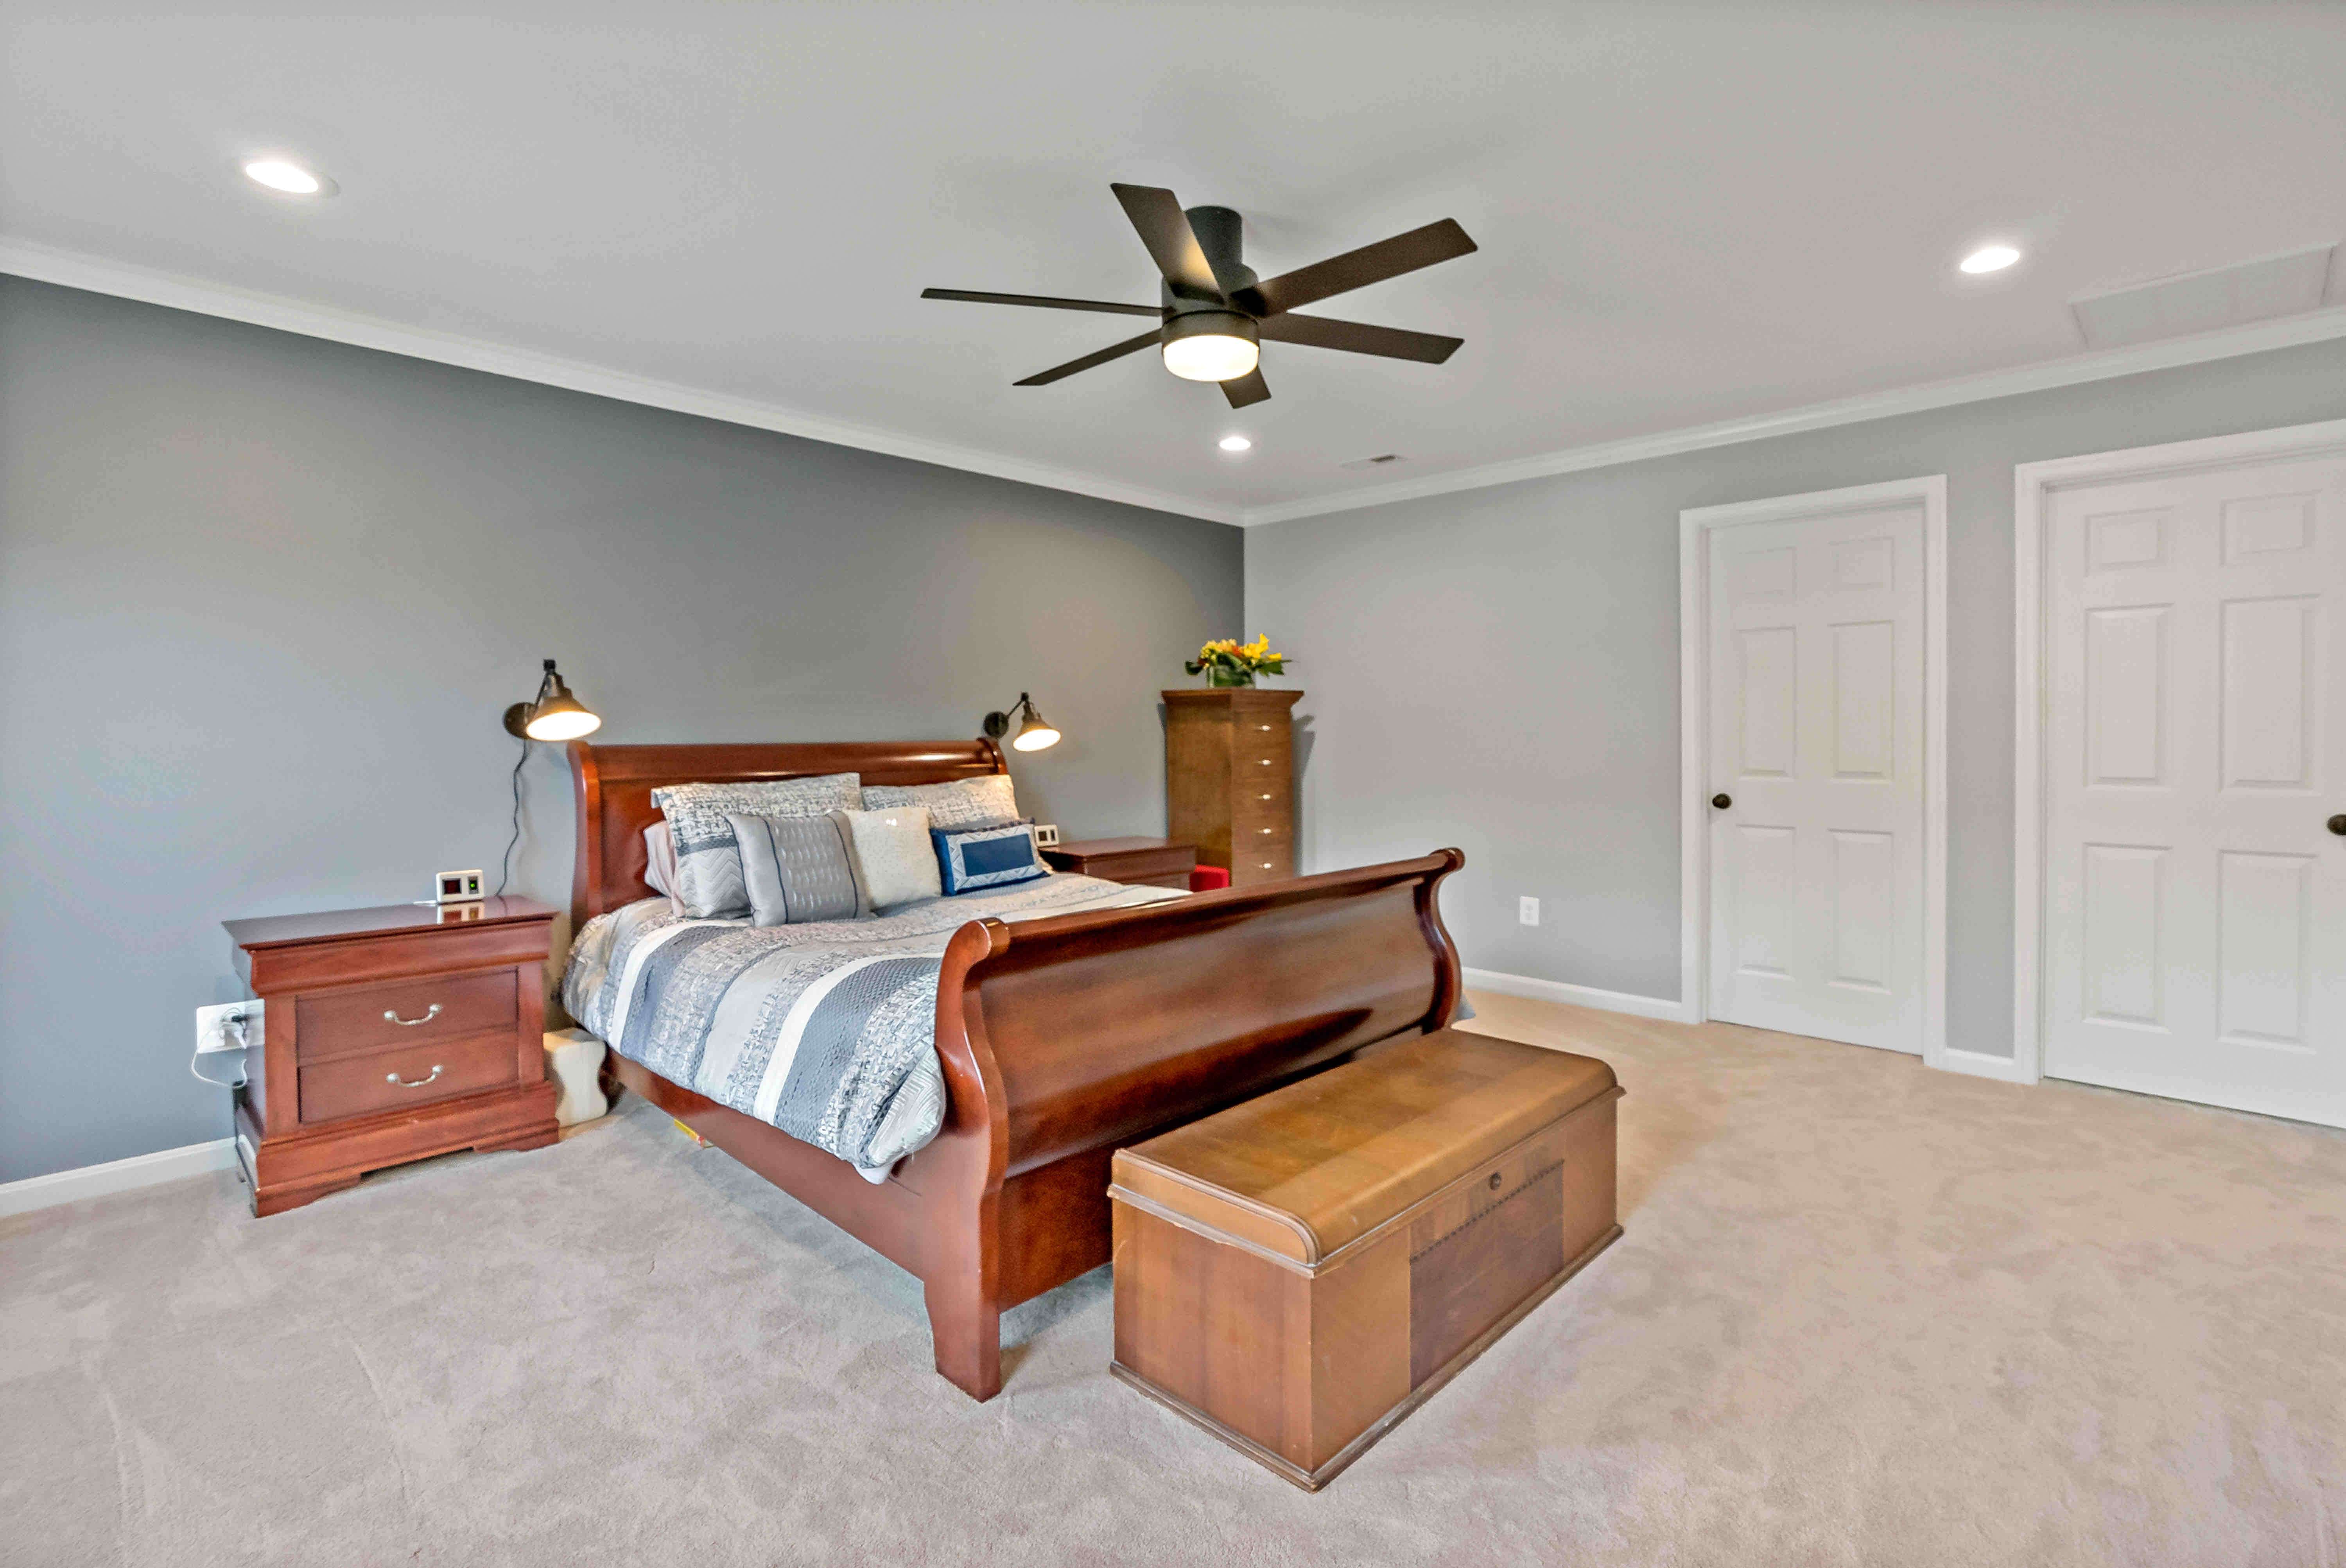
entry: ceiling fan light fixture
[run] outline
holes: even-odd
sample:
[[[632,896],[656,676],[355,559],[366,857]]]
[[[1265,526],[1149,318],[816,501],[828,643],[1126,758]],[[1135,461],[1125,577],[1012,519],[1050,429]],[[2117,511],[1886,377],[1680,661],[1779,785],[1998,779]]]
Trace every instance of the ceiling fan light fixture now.
[[[1250,319],[1234,312],[1204,310],[1178,316],[1165,325],[1161,351],[1165,367],[1175,376],[1192,381],[1220,382],[1245,376],[1258,368],[1260,353],[1256,326]]]

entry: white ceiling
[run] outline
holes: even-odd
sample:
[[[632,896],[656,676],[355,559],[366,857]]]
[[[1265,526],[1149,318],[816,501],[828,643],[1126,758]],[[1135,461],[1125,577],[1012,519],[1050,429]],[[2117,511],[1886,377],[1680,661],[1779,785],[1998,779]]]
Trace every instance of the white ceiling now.
[[[454,17],[243,5],[231,16],[9,0],[0,6],[0,248],[40,248],[674,383],[818,431],[1227,517],[1597,443],[2081,354],[2070,295],[2346,237],[2346,5],[1758,4],[936,5],[563,4]],[[1443,368],[1266,345],[1272,402],[1239,412],[1140,354],[1042,390],[1013,380],[1131,333],[1119,319],[919,300],[924,284],[1154,302],[1154,272],[1107,188],[1117,178],[1242,210],[1250,260],[1266,276],[1446,215],[1466,226],[1481,253],[1314,307],[1315,311],[1465,337]],[[244,182],[236,164],[261,150],[296,154],[341,183],[331,201],[288,201]],[[2011,273],[1964,279],[1954,260],[1990,238],[2027,250]],[[1391,450],[1409,463],[1364,474],[1339,464]],[[1235,459],[1214,443],[1237,430],[1258,444]]]

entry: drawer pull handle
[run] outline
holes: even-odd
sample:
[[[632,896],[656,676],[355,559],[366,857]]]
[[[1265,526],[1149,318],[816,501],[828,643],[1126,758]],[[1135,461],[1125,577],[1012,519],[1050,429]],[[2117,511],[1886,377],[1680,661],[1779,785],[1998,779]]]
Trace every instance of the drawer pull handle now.
[[[1494,1172],[1490,1175],[1487,1185],[1490,1190],[1496,1191],[1501,1187],[1503,1180],[1502,1173]]]
[[[1272,726],[1269,724],[1259,725],[1260,729],[1265,732],[1271,731]]]
[[[1259,798],[1264,800],[1269,800],[1274,799],[1270,793],[1266,792],[1261,794]]]
[[[395,1010],[386,1009],[383,1014],[385,1020],[398,1025],[411,1027],[427,1023],[438,1016],[443,1010],[442,1005],[436,1003],[430,1005],[425,1014],[418,1018],[410,1019],[399,1017]]]
[[[444,1064],[434,1064],[425,1077],[413,1081],[403,1079],[395,1071],[386,1074],[386,1081],[393,1085],[411,1089],[427,1085],[436,1080],[444,1071]]]
[[[1272,765],[1272,759],[1266,758],[1260,760],[1260,765],[1268,767]]]
[[[1273,828],[1267,827],[1260,830],[1260,833],[1267,836],[1273,834],[1275,830]]]
[[[1273,862],[1261,862],[1262,869],[1273,869]]]

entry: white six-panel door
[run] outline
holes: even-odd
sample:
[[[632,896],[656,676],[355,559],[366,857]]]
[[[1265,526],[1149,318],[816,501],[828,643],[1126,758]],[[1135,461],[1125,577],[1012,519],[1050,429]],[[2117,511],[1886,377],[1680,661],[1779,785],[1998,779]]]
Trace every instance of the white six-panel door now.
[[[2043,862],[2044,1071],[2049,1075],[2346,1125],[2346,841],[2327,826],[2346,806],[2346,692],[2338,628],[2346,600],[2346,454],[2323,454],[2055,488],[2043,504],[2045,592]]]
[[[1858,508],[1822,495],[1813,514],[1706,526],[1703,810],[1708,812],[1706,1012],[1713,1019],[1919,1054],[1925,1040],[1925,504],[1911,497]]]

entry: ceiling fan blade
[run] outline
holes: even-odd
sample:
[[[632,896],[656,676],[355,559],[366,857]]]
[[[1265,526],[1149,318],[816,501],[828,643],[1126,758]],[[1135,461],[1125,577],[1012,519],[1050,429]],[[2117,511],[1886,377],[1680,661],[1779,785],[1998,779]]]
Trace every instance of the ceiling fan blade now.
[[[1050,383],[1158,343],[1160,336],[1158,331],[1153,331],[1021,380],[1013,384],[1019,386],[1037,386]]]
[[[1219,382],[1231,409],[1239,409],[1270,399],[1271,395],[1259,367],[1244,376]]]
[[[1112,183],[1112,189],[1165,279],[1178,290],[1205,299],[1222,300],[1224,295],[1176,195],[1168,189]]]
[[[1257,325],[1261,339],[1440,365],[1464,343],[1462,339],[1321,317],[1284,312],[1260,320]]]
[[[1475,251],[1478,248],[1457,222],[1445,219],[1395,237],[1352,250],[1265,281],[1251,290],[1242,290],[1236,302],[1251,313],[1267,317]]]
[[[967,301],[1161,318],[1163,310],[1157,306],[1139,306],[1063,298],[930,288],[923,290],[922,299]]]

